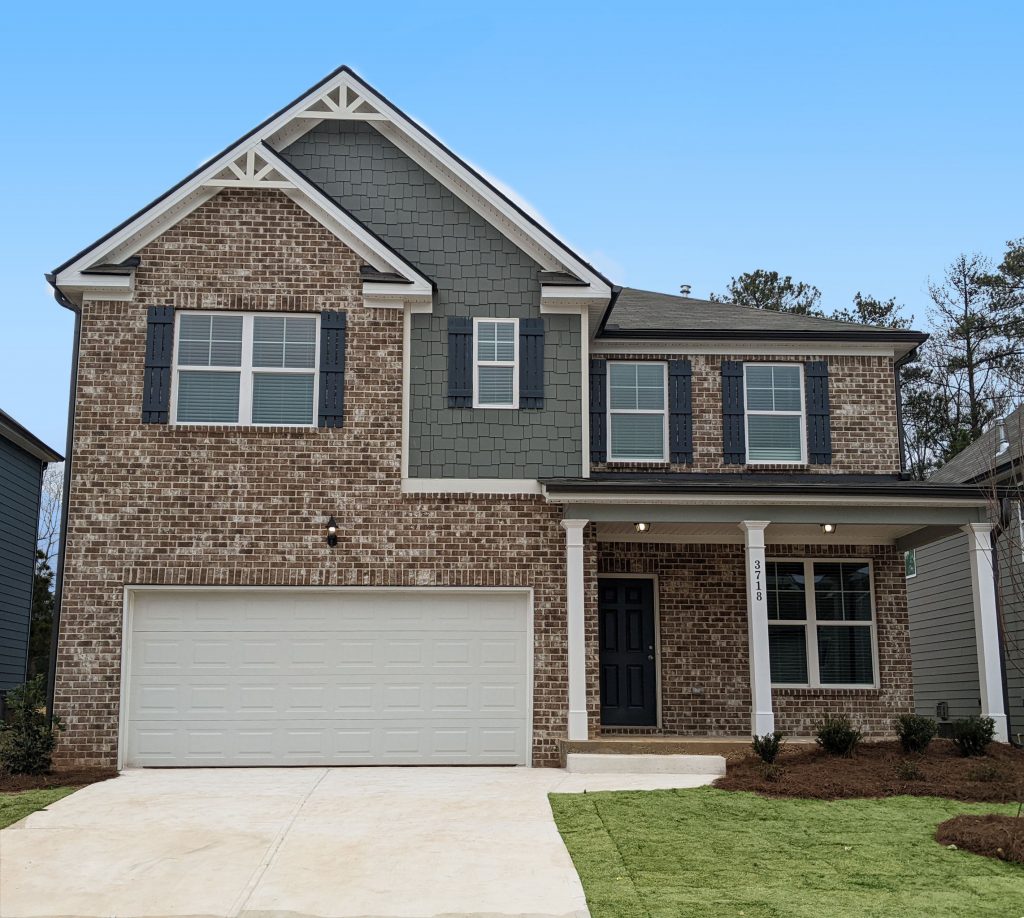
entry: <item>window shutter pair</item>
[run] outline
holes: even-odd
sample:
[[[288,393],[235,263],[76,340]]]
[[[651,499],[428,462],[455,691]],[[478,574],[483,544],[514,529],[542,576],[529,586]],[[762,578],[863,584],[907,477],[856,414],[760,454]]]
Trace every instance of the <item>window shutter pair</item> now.
[[[832,456],[830,425],[829,380],[828,364],[824,361],[810,361],[805,363],[805,411],[808,460],[810,464],[823,465],[831,464]],[[723,457],[724,464],[746,464],[744,374],[743,363],[734,361],[723,361],[721,367],[722,379]]]
[[[669,458],[672,463],[689,464],[693,461],[692,431],[692,368],[689,360],[670,360],[668,364],[668,380]],[[607,407],[607,360],[596,358],[590,360],[589,371],[590,459],[594,464],[607,462]]]
[[[473,370],[474,348],[472,318],[451,316],[447,321],[448,345],[448,405],[452,408],[471,408],[473,404]],[[544,324],[541,318],[519,319],[519,408],[524,409],[538,409],[544,407]]]
[[[146,352],[144,367],[142,423],[165,424],[169,423],[171,382],[174,340],[174,308],[169,306],[157,306],[148,308]],[[346,312],[326,310],[321,313],[320,360],[319,364],[320,386],[318,421],[319,427],[342,427],[344,418],[344,360],[346,329]]]

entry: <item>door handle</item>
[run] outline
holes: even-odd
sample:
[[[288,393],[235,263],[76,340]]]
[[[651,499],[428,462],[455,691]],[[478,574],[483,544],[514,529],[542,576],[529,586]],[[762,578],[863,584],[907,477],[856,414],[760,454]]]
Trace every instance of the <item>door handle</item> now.
[[[654,656],[653,654],[649,654],[648,656],[648,660],[652,661],[654,660]]]

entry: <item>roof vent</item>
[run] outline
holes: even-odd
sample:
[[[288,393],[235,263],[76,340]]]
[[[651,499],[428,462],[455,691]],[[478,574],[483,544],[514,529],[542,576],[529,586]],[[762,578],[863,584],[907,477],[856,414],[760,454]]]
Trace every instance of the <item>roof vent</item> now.
[[[997,445],[996,456],[1000,456],[1006,452],[1009,448],[1009,444],[1006,436],[1005,423],[1003,417],[996,420],[996,430],[998,446]]]
[[[680,292],[681,296],[685,297],[689,297],[691,292],[691,285],[687,284],[682,284],[680,287]]]

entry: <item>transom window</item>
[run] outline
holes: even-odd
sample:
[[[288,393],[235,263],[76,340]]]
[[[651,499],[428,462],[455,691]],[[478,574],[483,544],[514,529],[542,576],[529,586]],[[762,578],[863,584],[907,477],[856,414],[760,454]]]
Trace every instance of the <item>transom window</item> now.
[[[172,422],[182,424],[243,424],[301,426],[314,424],[318,343],[318,317],[295,316],[181,312],[178,321]]]
[[[518,408],[519,394],[518,340],[518,320],[497,320],[476,318],[474,324],[475,357],[474,364],[474,407],[509,408]]]
[[[608,366],[609,444],[608,457],[609,461],[625,461],[648,462],[666,460],[667,428],[666,394],[667,382],[667,364],[655,362],[610,362]]]
[[[766,594],[768,607],[770,664],[772,684],[818,687],[871,686],[875,684],[874,621],[870,563],[861,561],[779,561],[767,563]]]
[[[803,377],[801,364],[744,364],[747,459],[748,463],[800,463],[806,461],[803,404]]]

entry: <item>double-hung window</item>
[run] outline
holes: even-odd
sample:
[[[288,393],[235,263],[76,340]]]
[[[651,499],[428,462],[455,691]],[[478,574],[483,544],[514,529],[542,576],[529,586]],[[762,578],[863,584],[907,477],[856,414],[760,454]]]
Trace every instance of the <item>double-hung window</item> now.
[[[658,362],[609,362],[608,367],[608,461],[661,462],[667,459],[668,420],[666,406],[667,364]]]
[[[806,461],[803,380],[802,365],[793,363],[787,364],[744,364],[747,463],[801,463]]]
[[[830,561],[778,560],[767,563],[766,587],[768,607],[770,668],[773,684],[818,687],[874,686],[875,682],[875,633],[870,563],[863,561]]]
[[[180,312],[178,320],[172,422],[180,424],[226,424],[303,426],[315,424],[318,340],[318,317],[262,314]]]
[[[476,318],[474,322],[475,353],[474,358],[474,408],[519,408],[519,362],[518,319],[500,320]]]

